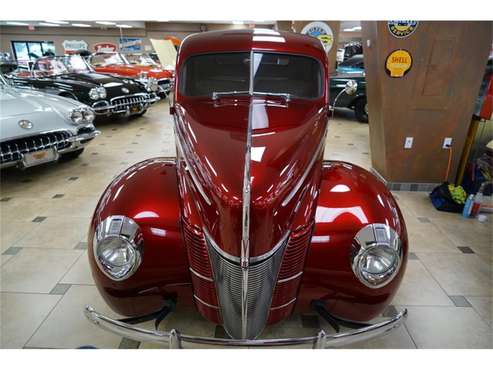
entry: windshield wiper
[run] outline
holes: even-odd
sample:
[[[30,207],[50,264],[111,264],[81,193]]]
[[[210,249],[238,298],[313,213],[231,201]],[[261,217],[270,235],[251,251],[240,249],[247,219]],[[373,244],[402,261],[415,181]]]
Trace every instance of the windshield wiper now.
[[[249,94],[249,91],[226,91],[222,92],[213,92],[212,95],[212,99],[215,100],[222,96],[229,96],[242,95]]]
[[[265,92],[254,92],[254,95],[271,96],[276,96],[282,97],[284,98],[286,102],[289,102],[291,100],[292,96],[291,94],[287,93],[283,93]]]

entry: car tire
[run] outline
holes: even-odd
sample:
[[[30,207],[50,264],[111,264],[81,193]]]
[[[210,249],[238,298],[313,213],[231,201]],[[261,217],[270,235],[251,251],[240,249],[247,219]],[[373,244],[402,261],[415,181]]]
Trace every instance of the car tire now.
[[[360,97],[355,103],[355,108],[354,106],[355,114],[355,115],[358,121],[364,123],[368,123],[368,118],[369,118],[368,114],[367,101],[366,97]]]
[[[85,148],[80,148],[80,149],[73,151],[67,153],[61,154],[60,159],[61,160],[63,161],[76,159],[77,158],[83,153],[84,149]]]

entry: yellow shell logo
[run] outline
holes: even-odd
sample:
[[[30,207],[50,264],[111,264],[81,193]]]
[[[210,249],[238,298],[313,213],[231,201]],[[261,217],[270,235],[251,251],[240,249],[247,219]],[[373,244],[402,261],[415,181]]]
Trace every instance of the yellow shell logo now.
[[[386,64],[386,69],[388,74],[392,77],[397,77],[395,78],[403,77],[410,69],[412,65],[412,58],[409,52],[405,50],[395,50],[387,57]]]
[[[323,44],[327,44],[332,45],[333,41],[333,39],[332,35],[319,35],[318,38]]]

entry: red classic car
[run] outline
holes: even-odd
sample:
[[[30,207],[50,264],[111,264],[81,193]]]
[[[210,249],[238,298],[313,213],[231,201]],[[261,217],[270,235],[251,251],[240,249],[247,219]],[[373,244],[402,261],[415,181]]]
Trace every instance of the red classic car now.
[[[137,79],[147,85],[150,79],[157,81],[159,88],[158,95],[163,96],[167,96],[171,88],[173,76],[173,71],[164,69],[157,65],[152,58],[144,54],[139,54],[139,56],[131,55],[127,56],[117,52],[97,52],[88,57],[88,61],[97,72],[111,74],[123,77],[129,77]]]
[[[174,116],[177,158],[153,158],[132,166],[117,177],[104,192],[95,211],[89,233],[89,257],[93,276],[101,294],[114,311],[130,318],[118,320],[102,315],[88,305],[85,315],[101,327],[135,340],[164,342],[174,349],[187,342],[234,346],[275,346],[305,344],[318,348],[341,346],[383,334],[399,326],[407,316],[405,310],[375,324],[367,323],[382,313],[392,300],[403,276],[407,260],[408,240],[403,217],[393,196],[381,181],[364,169],[346,162],[323,160],[329,112],[328,62],[323,46],[317,39],[299,34],[254,29],[209,32],[192,35],[183,41],[177,60],[175,97],[171,112]],[[178,300],[182,306],[191,305],[207,319],[224,327],[230,339],[199,337],[173,330],[168,332],[146,330],[131,324],[152,318],[160,319],[173,310]],[[332,334],[321,331],[312,336],[296,338],[258,339],[264,328],[287,318],[294,312],[314,311],[325,319],[338,331],[342,325],[353,330]],[[354,83],[347,88],[355,91]]]

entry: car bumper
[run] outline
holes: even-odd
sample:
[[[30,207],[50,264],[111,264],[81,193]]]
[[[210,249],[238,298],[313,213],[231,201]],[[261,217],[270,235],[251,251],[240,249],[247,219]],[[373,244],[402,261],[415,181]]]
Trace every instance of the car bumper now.
[[[101,314],[96,311],[90,306],[86,306],[84,313],[89,320],[93,323],[108,331],[126,338],[142,342],[155,342],[164,344],[171,348],[182,348],[182,344],[186,342],[191,343],[227,347],[285,347],[299,345],[308,345],[315,349],[334,348],[345,346],[359,342],[368,340],[386,334],[402,325],[407,316],[407,310],[403,310],[393,317],[385,321],[362,328],[346,332],[329,335],[322,330],[316,335],[307,337],[289,338],[263,339],[231,339],[204,337],[182,334],[174,329],[167,332],[148,330],[116,320]]]
[[[160,97],[153,94],[134,94],[136,95],[113,98],[109,101],[99,101],[93,104],[91,108],[93,109],[96,115],[109,115],[116,114],[121,115],[121,114],[129,116],[135,114],[139,114],[143,112],[152,104],[160,100]],[[147,98],[143,96],[148,95]]]
[[[57,160],[61,154],[68,153],[79,149],[84,147],[89,141],[93,139],[100,134],[100,131],[96,130],[92,127],[92,131],[80,133],[69,137],[63,140],[68,144],[64,145],[63,149],[57,149],[57,143],[53,143],[53,145],[47,145],[37,149],[42,150],[53,148],[56,153],[55,160]],[[0,169],[17,166],[22,168],[25,167],[23,157],[24,153],[20,153],[14,156],[12,153],[1,153]],[[4,158],[14,158],[11,160],[4,160]],[[29,150],[29,152],[33,152],[36,150]]]

